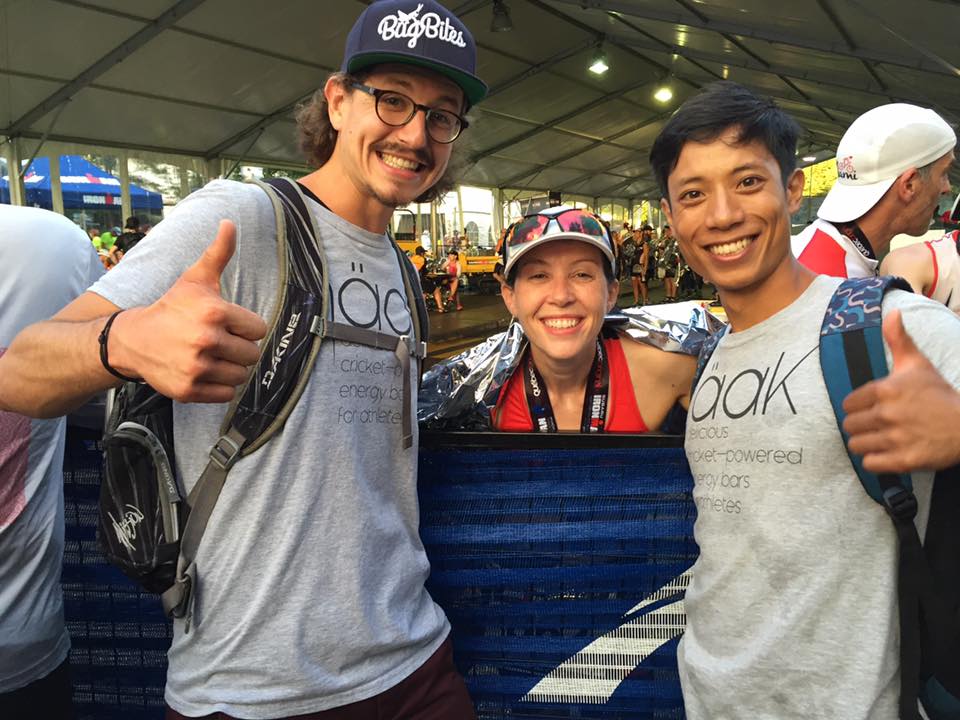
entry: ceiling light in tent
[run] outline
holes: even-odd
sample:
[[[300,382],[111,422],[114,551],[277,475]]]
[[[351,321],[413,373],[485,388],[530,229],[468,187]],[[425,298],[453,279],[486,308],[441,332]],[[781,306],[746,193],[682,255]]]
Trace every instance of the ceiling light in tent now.
[[[804,162],[813,162],[817,160],[816,156],[812,155],[807,155],[802,158],[803,163]]]
[[[597,75],[602,75],[609,70],[609,66],[608,57],[600,45],[591,59],[591,63],[588,67],[589,71]]]
[[[671,88],[668,84],[663,84],[657,88],[653,96],[655,100],[661,103],[666,103],[673,99],[673,92]]]
[[[493,5],[493,13],[490,28],[490,32],[504,32],[512,30],[513,26],[508,7],[503,0],[494,0]]]

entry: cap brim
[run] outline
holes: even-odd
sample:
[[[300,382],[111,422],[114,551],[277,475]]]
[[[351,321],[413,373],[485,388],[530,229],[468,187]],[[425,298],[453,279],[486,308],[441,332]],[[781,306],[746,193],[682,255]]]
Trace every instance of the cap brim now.
[[[457,84],[464,92],[469,107],[479,102],[486,96],[488,89],[486,84],[478,78],[459,69],[443,63],[432,61],[417,55],[398,53],[371,52],[357,55],[350,59],[346,69],[352,73],[374,65],[389,63],[411,64],[429,69],[447,77]]]
[[[826,196],[817,213],[820,218],[829,222],[850,222],[863,216],[879,201],[896,180],[894,178],[867,185],[848,185],[837,181]]]
[[[526,243],[513,250],[507,249],[508,260],[504,270],[505,277],[522,257],[532,249],[559,240],[577,240],[593,246],[600,250],[609,262],[615,273],[615,260],[612,250],[606,242],[596,237],[574,232],[561,232]]]

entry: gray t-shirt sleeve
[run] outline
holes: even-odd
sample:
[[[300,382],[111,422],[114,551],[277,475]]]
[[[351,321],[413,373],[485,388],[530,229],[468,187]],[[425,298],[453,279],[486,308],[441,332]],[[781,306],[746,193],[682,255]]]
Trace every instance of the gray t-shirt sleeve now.
[[[960,390],[960,362],[957,362],[957,353],[960,348],[960,318],[943,304],[931,300],[922,296],[902,291],[892,291],[884,298],[883,311],[885,316],[892,310],[897,309],[901,311],[905,329],[916,345],[951,385]],[[894,367],[892,356],[885,342],[888,366]]]
[[[232,220],[237,228],[237,251],[221,277],[221,294],[228,298],[233,296],[237,284],[238,256],[252,251],[261,239],[275,249],[275,238],[244,238],[244,227],[252,228],[273,225],[272,205],[264,192],[254,185],[222,180],[216,180],[185,198],[123,258],[121,262],[89,289],[122,308],[147,305],[159,299],[198,258],[215,237],[221,220]]]

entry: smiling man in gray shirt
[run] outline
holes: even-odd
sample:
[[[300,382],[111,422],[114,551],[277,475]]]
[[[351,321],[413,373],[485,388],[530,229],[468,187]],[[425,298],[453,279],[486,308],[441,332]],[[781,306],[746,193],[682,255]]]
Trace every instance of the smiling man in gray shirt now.
[[[822,320],[839,279],[813,273],[791,255],[789,218],[801,201],[804,174],[794,166],[798,125],[772,102],[734,83],[715,83],[684,104],[668,122],[654,144],[650,158],[663,193],[662,205],[690,266],[716,284],[730,322],[694,390],[688,416],[685,446],[695,483],[695,538],[701,550],[686,597],[688,628],[677,652],[686,710],[690,720],[829,718],[852,720],[893,720],[898,717],[900,670],[897,589],[898,536],[885,512],[863,489],[847,456],[829,400],[817,351]],[[942,305],[897,289],[884,296],[883,313],[895,321],[898,312],[915,345],[954,388],[960,386],[960,367],[954,357],[960,342],[960,320]],[[917,472],[912,484],[920,506],[916,521],[922,538],[929,513],[932,472]]]
[[[474,716],[465,687],[453,669],[446,617],[423,588],[429,569],[418,531],[415,448],[402,447],[403,369],[392,352],[329,340],[323,344],[306,389],[280,435],[235,465],[213,512],[195,559],[200,576],[193,627],[176,620],[166,690],[167,718],[208,716],[252,718],[315,717],[457,719]],[[270,198],[257,186],[217,180],[183,201],[105,278],[49,322],[28,328],[0,361],[0,408],[41,416],[61,413],[117,382],[114,373],[141,378],[174,400],[176,458],[187,492],[199,476],[229,401],[259,355],[258,344],[274,311],[278,279],[274,217]],[[463,114],[487,92],[475,74],[476,50],[468,29],[450,12],[432,0],[382,0],[365,9],[348,37],[343,65],[298,115],[303,146],[317,170],[300,181],[328,260],[331,320],[402,336],[412,328],[401,273],[385,232],[395,206],[441,195],[453,185],[447,171],[452,145],[466,125]],[[108,317],[117,313],[107,343],[110,368],[100,364],[97,339]]]

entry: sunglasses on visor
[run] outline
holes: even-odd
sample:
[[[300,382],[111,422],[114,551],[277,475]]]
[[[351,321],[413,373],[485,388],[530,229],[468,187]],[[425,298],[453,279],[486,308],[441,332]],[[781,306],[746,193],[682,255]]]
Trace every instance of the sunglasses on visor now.
[[[557,214],[546,214],[540,213],[528,215],[510,226],[504,242],[504,261],[509,257],[510,251],[537,240],[543,236],[559,232],[574,232],[598,238],[604,241],[615,255],[616,250],[608,230],[601,219],[589,211],[578,209],[571,209]]]

